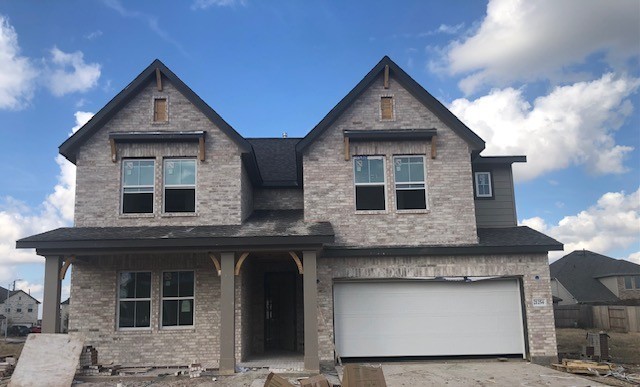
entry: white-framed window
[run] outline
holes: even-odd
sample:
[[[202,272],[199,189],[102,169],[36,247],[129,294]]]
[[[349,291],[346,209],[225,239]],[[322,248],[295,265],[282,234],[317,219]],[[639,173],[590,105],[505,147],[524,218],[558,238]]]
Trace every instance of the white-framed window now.
[[[624,280],[625,289],[629,290],[636,289],[640,289],[640,276],[626,276],[625,275]]]
[[[184,213],[195,212],[196,170],[196,159],[164,159],[164,213]]]
[[[118,286],[118,328],[149,328],[151,315],[151,271],[141,271],[137,272],[129,271],[119,273]]]
[[[354,173],[355,195],[356,210],[386,210],[386,205],[385,172],[384,157],[380,156],[354,156]]]
[[[396,208],[399,210],[406,210],[427,209],[426,193],[425,164],[425,157],[421,155],[412,155],[410,156],[394,156],[394,170],[396,198]]]
[[[194,326],[194,300],[195,276],[194,271],[168,271],[162,273],[162,321],[161,321],[163,327]]]
[[[122,213],[153,213],[155,170],[154,166],[155,162],[153,159],[124,159],[122,165]]]
[[[493,197],[492,185],[491,176],[491,172],[486,171],[484,172],[474,172],[475,191],[476,197],[481,198],[489,198]]]

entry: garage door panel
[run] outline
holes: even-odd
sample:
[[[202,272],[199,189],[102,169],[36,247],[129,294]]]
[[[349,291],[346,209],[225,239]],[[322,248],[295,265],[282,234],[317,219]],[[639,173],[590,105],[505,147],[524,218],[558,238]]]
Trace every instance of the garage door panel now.
[[[336,348],[341,357],[391,356],[429,356],[507,354],[524,354],[524,346],[519,286],[516,280],[470,282],[389,281],[385,282],[369,281],[336,283],[334,287],[334,315]]]

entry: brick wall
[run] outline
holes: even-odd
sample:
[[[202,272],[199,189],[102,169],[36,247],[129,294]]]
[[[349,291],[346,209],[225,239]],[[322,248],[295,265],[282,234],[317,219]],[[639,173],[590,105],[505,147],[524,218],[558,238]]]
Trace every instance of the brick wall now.
[[[474,201],[471,173],[470,152],[467,144],[392,78],[389,89],[383,89],[381,76],[374,83],[329,129],[308,148],[303,157],[304,195],[305,221],[331,221],[336,234],[336,244],[369,246],[379,245],[465,244],[477,242]],[[343,130],[372,129],[406,129],[410,128],[436,128],[438,132],[437,143],[437,158],[430,159],[430,141],[351,143],[351,155],[385,155],[387,211],[355,211],[353,160],[344,161]],[[393,179],[392,156],[418,153],[426,156],[426,170],[428,209],[424,211],[396,211]],[[381,121],[379,109],[381,95],[393,95],[395,102],[395,121]],[[366,225],[365,229],[353,225]]]
[[[254,190],[253,196],[254,198],[254,207],[258,210],[279,210],[302,209],[304,208],[303,195],[302,189],[292,188],[259,188]]]
[[[240,150],[237,145],[220,130],[166,80],[162,92],[158,92],[153,81],[83,145],[77,157],[77,180],[75,210],[75,226],[128,226],[240,224],[243,217],[249,214],[251,204],[251,189],[246,178],[242,179]],[[197,143],[173,143],[117,144],[118,159],[116,163],[112,163],[108,133],[124,131],[188,131],[207,130],[205,162],[197,161],[196,213],[177,216],[162,214],[162,157],[196,157],[198,153]],[[121,215],[121,162],[123,157],[147,157],[155,159],[156,178],[153,215]],[[165,123],[152,123],[153,98],[157,96],[167,97],[169,108],[169,121]],[[243,186],[248,189],[242,194]]]
[[[521,276],[524,286],[524,298],[529,349],[532,360],[539,363],[548,363],[557,359],[556,341],[547,254],[533,254],[529,255],[443,256],[363,258],[319,258],[318,263],[318,301],[322,314],[318,316],[320,357],[322,361],[333,361],[333,298],[332,287],[334,278],[411,278],[445,276]],[[548,301],[545,307],[532,307],[532,298],[543,298]]]
[[[640,299],[640,289],[629,289],[625,288],[624,277],[619,275],[617,278],[618,292],[620,300]],[[632,285],[635,286],[634,279],[632,275]]]
[[[219,361],[220,297],[220,280],[211,261],[204,255],[188,254],[164,255],[163,256],[143,255],[112,257],[89,257],[75,261],[72,273],[69,333],[85,337],[85,345],[93,345],[98,351],[99,361],[104,364],[112,361],[116,364],[141,366],[148,365],[186,365],[195,360],[216,367]],[[151,315],[151,329],[127,331],[117,329],[117,273],[122,270],[143,270],[152,272]],[[194,327],[186,329],[180,328],[160,328],[160,284],[162,271],[196,269],[195,283]]]

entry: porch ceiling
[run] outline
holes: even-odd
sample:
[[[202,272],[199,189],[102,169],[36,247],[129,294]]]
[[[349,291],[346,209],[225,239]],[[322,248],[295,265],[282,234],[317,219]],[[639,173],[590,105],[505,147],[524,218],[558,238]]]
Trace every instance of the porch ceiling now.
[[[119,250],[146,252],[153,250],[226,251],[254,249],[287,248],[285,249],[319,248],[334,241],[334,233],[330,222],[304,222],[302,210],[282,210],[280,211],[255,211],[242,225],[195,226],[106,227],[73,227],[61,228],[21,239],[16,242],[17,248],[36,248],[39,255],[90,252],[94,255],[99,249],[106,253]]]

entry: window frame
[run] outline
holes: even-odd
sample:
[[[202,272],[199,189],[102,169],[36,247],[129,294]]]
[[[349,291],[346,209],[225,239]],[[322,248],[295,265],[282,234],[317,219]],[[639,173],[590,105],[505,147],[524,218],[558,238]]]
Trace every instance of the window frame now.
[[[427,211],[429,210],[429,206],[427,188],[427,168],[426,164],[427,160],[426,155],[410,155],[394,155],[392,160],[393,164],[394,190],[395,206],[397,212],[406,212]],[[421,157],[423,161],[423,182],[397,182],[396,173],[395,162],[396,158],[405,158],[408,157]],[[425,199],[425,208],[413,209],[402,209],[398,208],[398,202],[397,193],[399,184],[409,185],[414,184],[423,184],[424,195]],[[414,189],[416,188],[408,188],[404,190]]]
[[[623,282],[624,290],[640,290],[640,276],[636,275],[626,275],[624,276],[623,277]],[[629,282],[630,287],[627,287],[627,279]]]
[[[116,305],[116,331],[147,331],[152,329],[153,313],[153,271],[149,270],[122,270],[117,272],[116,289],[117,296]],[[149,327],[120,327],[120,302],[122,301],[149,301]],[[120,298],[121,273],[150,273],[150,290],[148,298]]]
[[[168,96],[156,95],[158,96],[153,96],[152,100],[151,115],[152,115],[151,120],[152,124],[165,124],[169,122],[169,100]],[[163,121],[157,121],[156,118],[156,101],[159,100],[164,100],[165,102],[165,116],[167,118]]]
[[[198,165],[196,157],[168,157],[163,159],[162,180],[162,214],[173,214],[187,216],[194,214],[197,214],[197,199]],[[165,179],[166,175],[166,163],[169,161],[188,161],[194,161],[194,185],[172,185],[168,188],[167,187]],[[194,193],[194,211],[174,212],[170,212],[166,211],[166,193],[167,189],[184,189],[193,187]]]
[[[477,199],[494,199],[494,190],[493,175],[492,171],[488,170],[484,170],[482,171],[474,171],[473,176],[474,182],[473,187],[474,185],[474,197]],[[482,174],[488,174],[489,190],[489,195],[479,195],[479,185],[478,176]]]
[[[121,166],[121,182],[120,205],[120,214],[127,216],[143,216],[155,213],[156,185],[156,159],[143,157],[144,158],[126,158],[122,159]],[[150,185],[126,186],[125,183],[125,167],[126,163],[131,161],[151,161],[153,164],[153,184],[149,186]],[[126,188],[144,188],[147,187],[152,187],[152,197],[151,201],[152,207],[152,212],[124,212],[124,197]],[[139,193],[149,193],[147,192],[136,192]],[[129,193],[132,194],[137,194],[135,193]]]
[[[386,122],[391,121],[395,121],[396,117],[395,106],[395,99],[393,95],[386,94],[384,95],[380,95],[379,106],[380,115],[379,113],[380,121],[384,121]],[[391,116],[392,117],[388,118],[383,117],[383,100],[386,99],[390,99],[391,103]]]
[[[159,308],[160,312],[159,317],[159,325],[160,329],[165,329],[169,330],[178,329],[194,329],[196,324],[196,315],[195,311],[196,303],[196,270],[192,269],[178,269],[176,270],[165,270],[160,272],[160,304]],[[192,300],[192,325],[173,325],[165,326],[163,323],[163,308],[165,300],[188,300]],[[164,297],[164,289],[163,282],[165,273],[178,273],[181,272],[193,272],[193,296],[187,297]]]
[[[352,157],[353,161],[352,165],[353,181],[353,192],[354,208],[357,213],[370,213],[374,212],[379,213],[386,213],[388,208],[387,189],[387,173],[386,156],[382,155],[355,155]],[[383,183],[360,183],[356,182],[355,163],[359,158],[372,159],[378,159],[382,160],[383,176]],[[383,190],[384,208],[382,209],[357,209],[357,186],[367,186],[371,187],[382,186]]]

